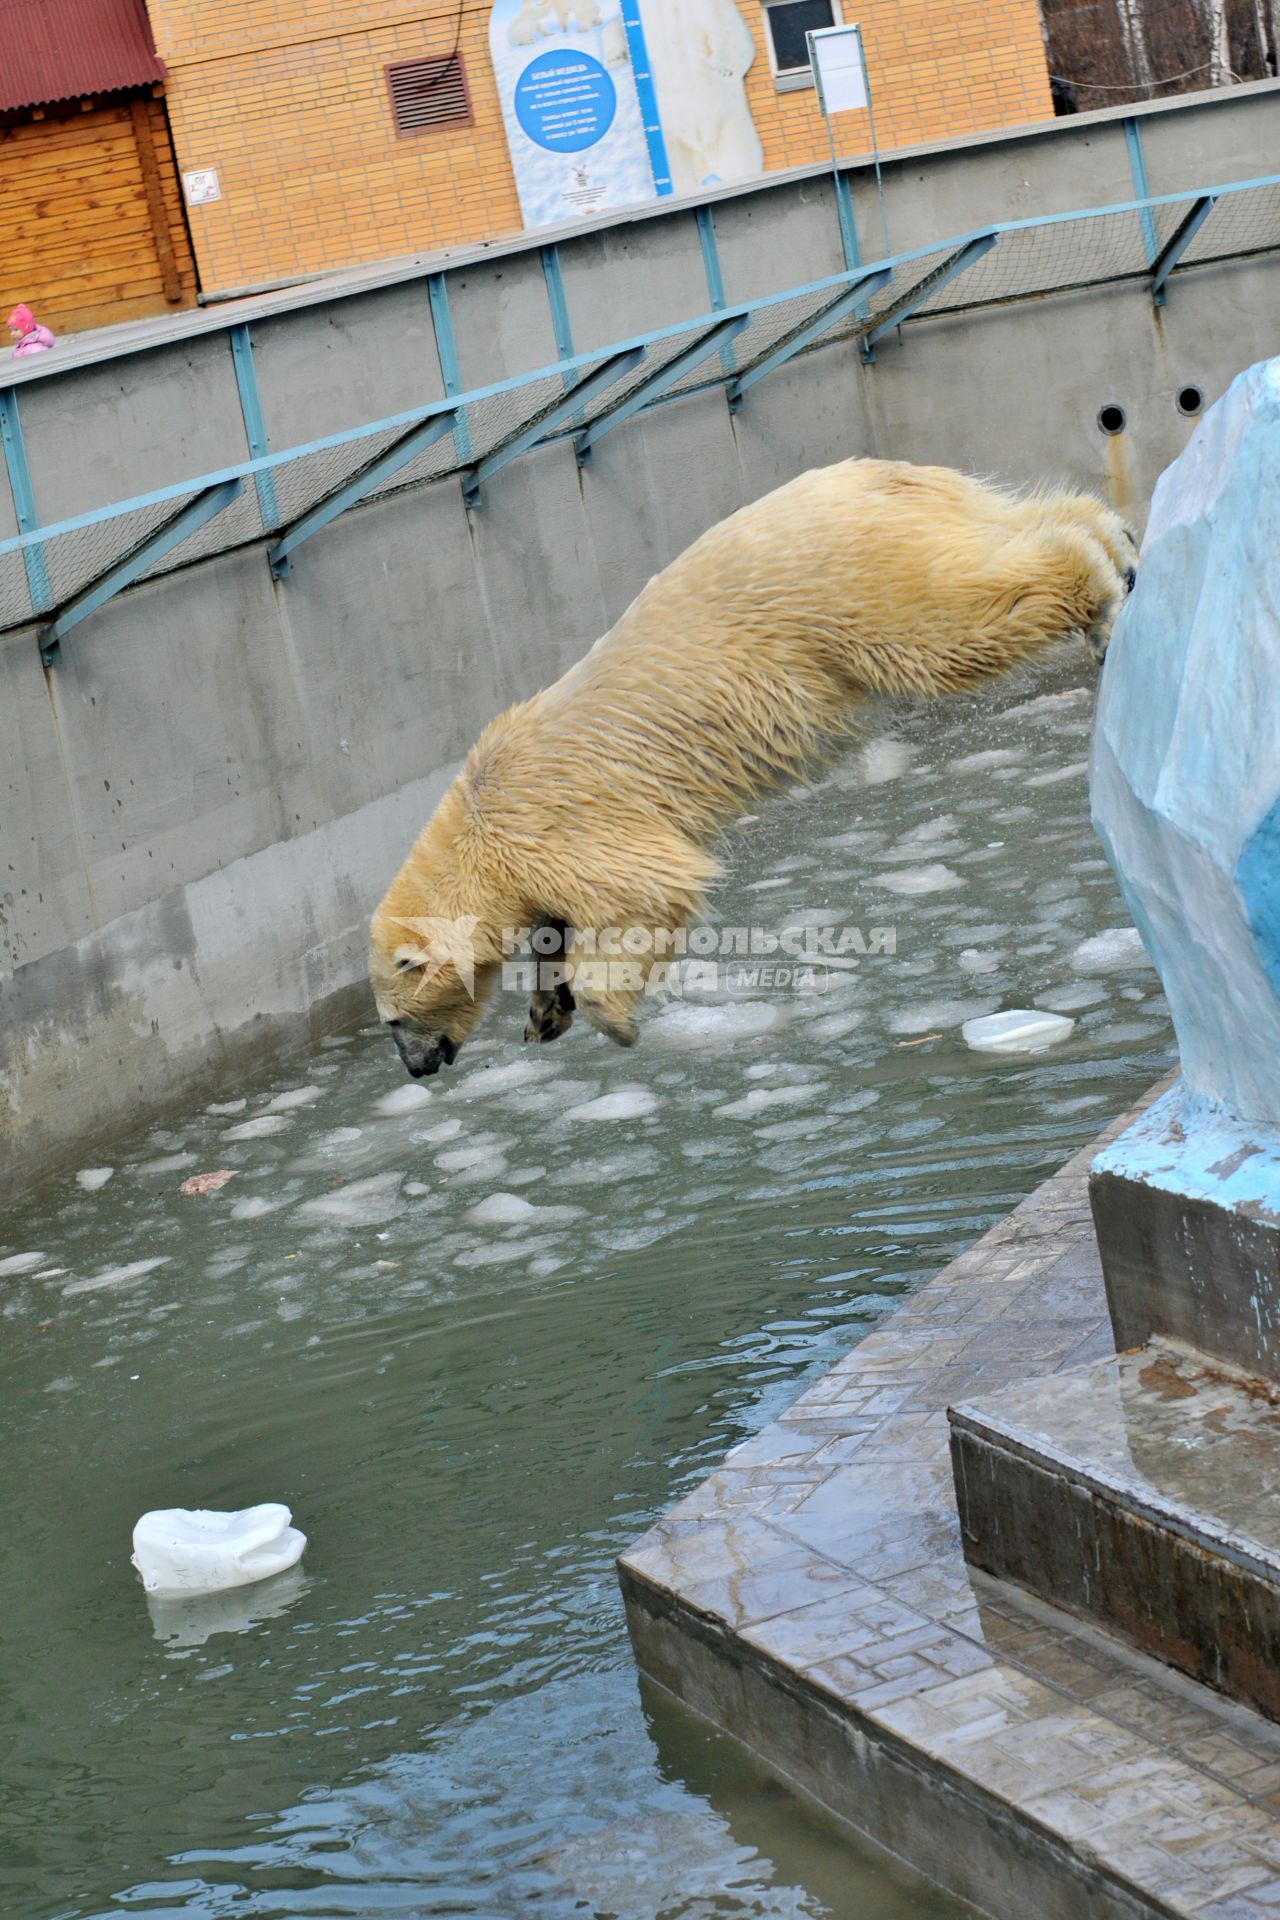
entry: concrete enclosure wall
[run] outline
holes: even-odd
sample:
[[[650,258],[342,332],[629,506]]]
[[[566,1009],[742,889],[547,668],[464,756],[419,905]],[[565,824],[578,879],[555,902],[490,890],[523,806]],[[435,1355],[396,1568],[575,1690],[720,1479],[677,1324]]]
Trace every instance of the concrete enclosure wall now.
[[[1184,272],[1158,314],[1140,282],[921,322],[886,340],[869,368],[848,343],[807,354],[753,388],[736,416],[718,389],[645,413],[603,441],[585,472],[563,444],[512,463],[468,512],[454,480],[351,511],[299,551],[291,578],[273,582],[261,546],[243,549],[126,592],[74,630],[46,671],[30,629],[0,637],[0,1193],[62,1165],[100,1134],[161,1107],[362,1000],[366,918],[456,763],[491,714],[557,676],[622,610],[647,579],[716,519],[808,467],[862,453],[946,463],[1023,483],[1050,476],[1105,490],[1135,516],[1193,426],[1175,400],[1191,384],[1212,401],[1241,367],[1278,350],[1274,255]],[[225,314],[176,318],[160,343],[4,374],[18,394],[37,510],[45,523],[246,457]],[[269,440],[273,449],[432,400],[445,391],[424,279],[404,271],[368,286],[303,288],[234,311],[250,324]],[[991,220],[1132,198],[1129,152],[1119,116],[1102,115],[899,160],[885,171],[893,245],[921,245]],[[658,215],[577,232],[558,247],[576,350],[695,316],[711,306],[695,211],[679,205]],[[843,269],[830,177],[808,173],[717,199],[713,212],[727,299],[751,298]],[[492,382],[556,358],[538,248],[461,260],[446,277],[464,385]],[[1151,192],[1222,182],[1264,171],[1280,93],[1273,84],[1141,115]],[[867,257],[880,217],[871,181],[855,175],[854,198]],[[1108,401],[1126,409],[1127,430],[1108,438],[1095,417]],[[14,529],[12,505],[0,487],[0,538]]]

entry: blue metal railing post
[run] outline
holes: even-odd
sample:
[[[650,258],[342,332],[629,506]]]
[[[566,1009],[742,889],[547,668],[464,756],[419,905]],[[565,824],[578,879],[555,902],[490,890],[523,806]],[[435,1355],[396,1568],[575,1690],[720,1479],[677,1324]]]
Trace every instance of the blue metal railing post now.
[[[971,239],[904,293],[877,321],[875,326],[863,337],[867,354],[872,353],[879,341],[919,309],[934,294],[986,255],[998,242],[999,232],[991,231]]]
[[[229,330],[233,361],[248,450],[252,459],[262,459],[269,451],[248,325],[237,322]],[[271,533],[280,522],[274,481],[269,470],[255,475],[255,484],[264,530]]]
[[[119,561],[78,592],[40,633],[42,656],[45,666],[54,664],[60,640],[71,628],[141,577],[213,517],[224,510],[243,493],[243,480],[237,477],[203,488],[164,524],[149,535]]]
[[[593,446],[601,439],[674,386],[690,371],[717,350],[723,355],[733,341],[751,323],[748,315],[739,314],[725,319],[695,340],[689,347],[646,378],[624,398],[603,409],[585,430],[576,437],[575,448],[579,467],[588,464]]]
[[[893,273],[887,265],[867,269],[853,282],[792,328],[767,351],[742,370],[729,385],[727,391],[731,411],[739,412],[745,394],[750,388],[810,345],[825,331],[852,312],[865,311],[868,299],[890,282]]]
[[[31,534],[39,528],[22,433],[17,394],[11,387],[0,388],[0,434],[19,534]],[[22,548],[28,589],[34,614],[46,613],[53,604],[43,551],[39,544]]]
[[[861,266],[862,260],[856,225],[856,216],[849,176],[837,166],[833,164],[833,177],[843,256],[847,271],[853,271]],[[860,334],[858,340],[859,356],[865,365],[874,361],[874,352],[868,345],[864,334]],[[858,320],[865,321],[870,313],[866,302],[855,304],[853,311]]]
[[[553,242],[540,248],[542,267],[557,354],[561,360],[571,360],[574,356],[573,339],[558,248]]]
[[[704,205],[696,208],[696,219],[707,287],[713,311],[722,311],[726,305],[726,295],[712,208]],[[719,351],[722,370],[729,376],[735,371],[735,357],[732,341],[726,341]]]
[[[428,274],[428,292],[440,370],[447,398],[456,398],[463,389],[445,277],[443,273]],[[465,408],[459,408],[453,434],[454,448],[459,465],[465,465],[472,458],[472,443]]]
[[[540,249],[542,267],[557,354],[562,362],[574,359],[572,332],[558,248],[557,244],[549,243]],[[575,384],[575,375],[567,370],[562,376],[562,383],[567,391]]]
[[[447,411],[414,427],[380,455],[360,468],[319,500],[285,531],[284,535],[270,550],[268,559],[275,578],[283,578],[290,570],[290,555],[297,547],[365,498],[457,425],[456,411]]]
[[[636,368],[645,358],[646,346],[638,345],[615,353],[577,383],[562,400],[540,410],[532,419],[524,421],[482,459],[462,475],[464,499],[469,508],[479,506],[482,483],[520,454],[531,449],[581,413],[581,408]]]
[[[1139,125],[1134,117],[1125,117],[1122,123],[1125,137],[1131,174],[1137,199],[1144,201],[1151,198]],[[1148,265],[1154,265],[1159,250],[1154,218],[1149,207],[1139,209],[1139,218]]]
[[[1199,197],[1152,264],[1151,290],[1153,305],[1159,307],[1166,303],[1168,277],[1217,204],[1214,196],[1209,194]]]

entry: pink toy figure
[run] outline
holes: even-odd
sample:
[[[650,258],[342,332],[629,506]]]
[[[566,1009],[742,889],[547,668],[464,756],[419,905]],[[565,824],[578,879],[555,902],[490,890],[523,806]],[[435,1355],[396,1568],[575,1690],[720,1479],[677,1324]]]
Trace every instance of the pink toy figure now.
[[[9,314],[7,324],[14,341],[13,353],[15,357],[41,352],[51,348],[55,342],[55,337],[49,329],[36,321],[29,307],[20,303]]]

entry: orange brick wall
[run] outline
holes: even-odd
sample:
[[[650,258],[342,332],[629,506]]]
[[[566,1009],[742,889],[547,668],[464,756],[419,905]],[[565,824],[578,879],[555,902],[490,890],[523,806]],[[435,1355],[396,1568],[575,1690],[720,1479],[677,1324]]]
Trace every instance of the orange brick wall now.
[[[204,289],[224,289],[518,232],[521,222],[488,47],[490,0],[264,0],[149,0],[155,40],[168,69],[167,98],[180,167],[217,169],[223,198],[189,215]],[[1051,111],[1037,0],[859,0],[881,150],[1047,118]],[[762,14],[756,0],[738,0],[760,49],[746,84],[768,171],[822,160],[827,138],[812,89],[778,93],[770,75]],[[383,71],[389,62],[449,53],[458,30],[476,124],[396,136]],[[845,115],[835,122],[839,151],[854,155],[870,146],[863,115]]]

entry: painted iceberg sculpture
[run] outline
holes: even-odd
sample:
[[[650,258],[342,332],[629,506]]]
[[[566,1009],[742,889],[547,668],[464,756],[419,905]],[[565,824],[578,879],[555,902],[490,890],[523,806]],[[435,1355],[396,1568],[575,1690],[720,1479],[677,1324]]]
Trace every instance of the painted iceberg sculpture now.
[[[1103,671],[1093,740],[1090,784],[1094,823],[1167,994],[1181,1054],[1185,1105],[1207,1104],[1255,1125],[1280,1126],[1280,358],[1248,368],[1204,416],[1187,447],[1156,487],[1135,590],[1119,618]]]

